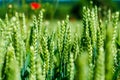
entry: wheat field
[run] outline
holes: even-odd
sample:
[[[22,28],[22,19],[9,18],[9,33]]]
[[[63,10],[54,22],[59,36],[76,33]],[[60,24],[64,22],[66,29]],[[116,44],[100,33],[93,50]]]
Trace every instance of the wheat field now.
[[[33,16],[33,20],[30,20],[33,21],[28,23],[23,13],[20,17],[19,13],[16,13],[13,19],[8,18],[7,14],[5,20],[0,19],[0,80],[120,80],[120,41],[119,12],[112,13],[109,9],[107,12],[108,15],[104,18],[99,17],[98,10],[96,6],[92,8],[84,7],[83,8],[83,17],[82,21],[78,22],[76,23],[78,24],[72,24],[69,20],[69,16],[66,16],[66,19],[62,21],[54,22],[54,26],[49,26],[53,23],[47,22],[45,22],[44,19],[43,15],[44,15],[43,11],[41,9],[39,16]]]

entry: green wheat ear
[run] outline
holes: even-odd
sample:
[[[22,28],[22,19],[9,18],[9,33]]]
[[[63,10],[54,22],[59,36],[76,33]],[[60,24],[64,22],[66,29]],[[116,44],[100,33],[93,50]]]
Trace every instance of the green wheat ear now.
[[[78,56],[79,52],[78,39],[78,34],[77,33],[73,34],[76,35],[74,37],[74,41],[72,45],[72,51],[74,55],[72,56],[74,56],[74,60],[76,60],[77,56]]]
[[[105,80],[105,63],[104,65],[105,61],[105,56],[104,47],[103,36],[102,29],[101,30],[100,28],[101,26],[101,29],[103,26],[102,25],[102,21],[100,20],[100,27],[99,27],[97,29],[97,48],[98,48],[97,52],[97,56],[95,68],[95,75],[94,79],[97,80]]]
[[[5,78],[3,79],[8,80],[20,80],[20,73],[19,69],[15,56],[14,49],[11,43],[10,46],[8,48],[6,56],[6,62],[7,60],[6,64],[5,73]],[[13,65],[14,65],[14,66],[13,67]]]
[[[45,80],[45,78],[43,74],[42,73],[43,69],[42,71],[42,67],[43,63],[42,60],[38,54],[37,53],[36,62],[36,79],[39,80]]]
[[[52,79],[53,74],[54,70],[54,61],[55,63],[54,58],[55,58],[54,49],[55,44],[54,43],[54,34],[53,32],[48,41],[48,48],[50,55],[50,61],[49,66],[50,64],[49,69],[49,79]]]
[[[43,57],[44,60],[43,65],[43,74],[46,78],[46,76],[48,73],[49,67],[50,55],[49,51],[48,50],[47,42],[47,38],[43,36],[42,41],[42,45]]]
[[[2,80],[4,75],[3,69],[4,70],[3,68],[5,68],[5,65],[3,64],[6,64],[5,61],[6,54],[8,45],[6,45],[7,43],[4,39],[0,39],[0,80]]]
[[[30,63],[31,61],[30,66],[30,74],[29,79],[31,80],[35,80],[36,78],[36,67],[35,60],[36,62],[35,58],[34,54],[35,56],[35,50],[33,46],[31,46],[30,49],[31,54],[30,55]]]
[[[22,15],[23,22],[22,23],[22,27],[21,31],[22,33],[21,32],[23,40],[26,40],[27,39],[27,35],[28,31],[26,30],[28,30],[26,24],[26,18],[24,12]]]
[[[75,62],[76,68],[75,80],[88,80],[89,75],[88,77],[88,70],[89,72],[88,67],[89,67],[88,64],[88,55],[85,51],[83,54],[79,55],[78,56]],[[83,60],[84,60],[84,61],[83,62]]]
[[[68,73],[69,77],[68,75],[69,79],[70,80],[74,80],[75,69],[74,60],[74,55],[75,54],[71,53],[69,55],[68,68]]]

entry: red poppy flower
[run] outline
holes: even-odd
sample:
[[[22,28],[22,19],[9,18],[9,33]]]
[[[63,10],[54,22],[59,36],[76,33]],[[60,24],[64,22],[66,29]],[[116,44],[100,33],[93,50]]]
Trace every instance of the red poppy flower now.
[[[30,4],[32,9],[35,10],[40,8],[42,6],[40,4],[36,2],[33,2]]]

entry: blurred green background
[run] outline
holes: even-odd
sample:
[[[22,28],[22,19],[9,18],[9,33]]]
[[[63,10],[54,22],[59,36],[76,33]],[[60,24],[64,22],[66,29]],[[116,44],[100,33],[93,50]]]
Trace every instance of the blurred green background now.
[[[31,18],[32,15],[34,14],[38,15],[40,10],[43,9],[45,10],[44,14],[44,18],[47,19],[64,19],[67,14],[70,15],[70,19],[72,20],[81,19],[82,17],[82,7],[85,6],[90,6],[92,1],[92,5],[92,6],[97,5],[99,7],[101,7],[101,10],[104,11],[101,15],[104,16],[106,15],[106,10],[111,9],[113,11],[120,10],[120,0],[92,0],[90,1],[91,0],[0,0],[0,18],[5,18],[5,16],[6,12],[9,16],[10,17],[12,17],[15,13],[16,12],[25,13],[26,17]],[[42,6],[38,9],[34,10],[31,9],[31,5],[29,5],[33,2],[36,2],[40,4]]]

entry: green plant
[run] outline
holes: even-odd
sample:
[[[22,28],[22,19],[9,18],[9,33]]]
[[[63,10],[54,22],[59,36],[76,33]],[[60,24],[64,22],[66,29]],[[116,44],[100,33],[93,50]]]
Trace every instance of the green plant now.
[[[80,27],[82,35],[78,31],[72,32],[71,28],[73,29],[74,26],[71,26],[69,20],[69,16],[67,16],[65,20],[61,21],[55,30],[51,33],[50,34],[48,27],[44,26],[43,15],[43,10],[41,10],[39,16],[33,16],[33,21],[31,26],[27,26],[24,14],[22,16],[22,21],[20,20],[19,13],[16,13],[15,18],[17,20],[12,20],[8,18],[7,14],[5,20],[0,20],[0,54],[0,80],[65,80],[63,79],[72,80],[119,80],[120,66],[119,59],[120,61],[119,51],[120,47],[119,46],[119,31],[117,31],[118,24],[119,20],[119,12],[111,13],[110,9],[108,12],[108,17],[102,18],[100,18],[98,13],[98,9],[96,6],[91,8],[85,7],[83,9],[83,15],[82,28]]]

